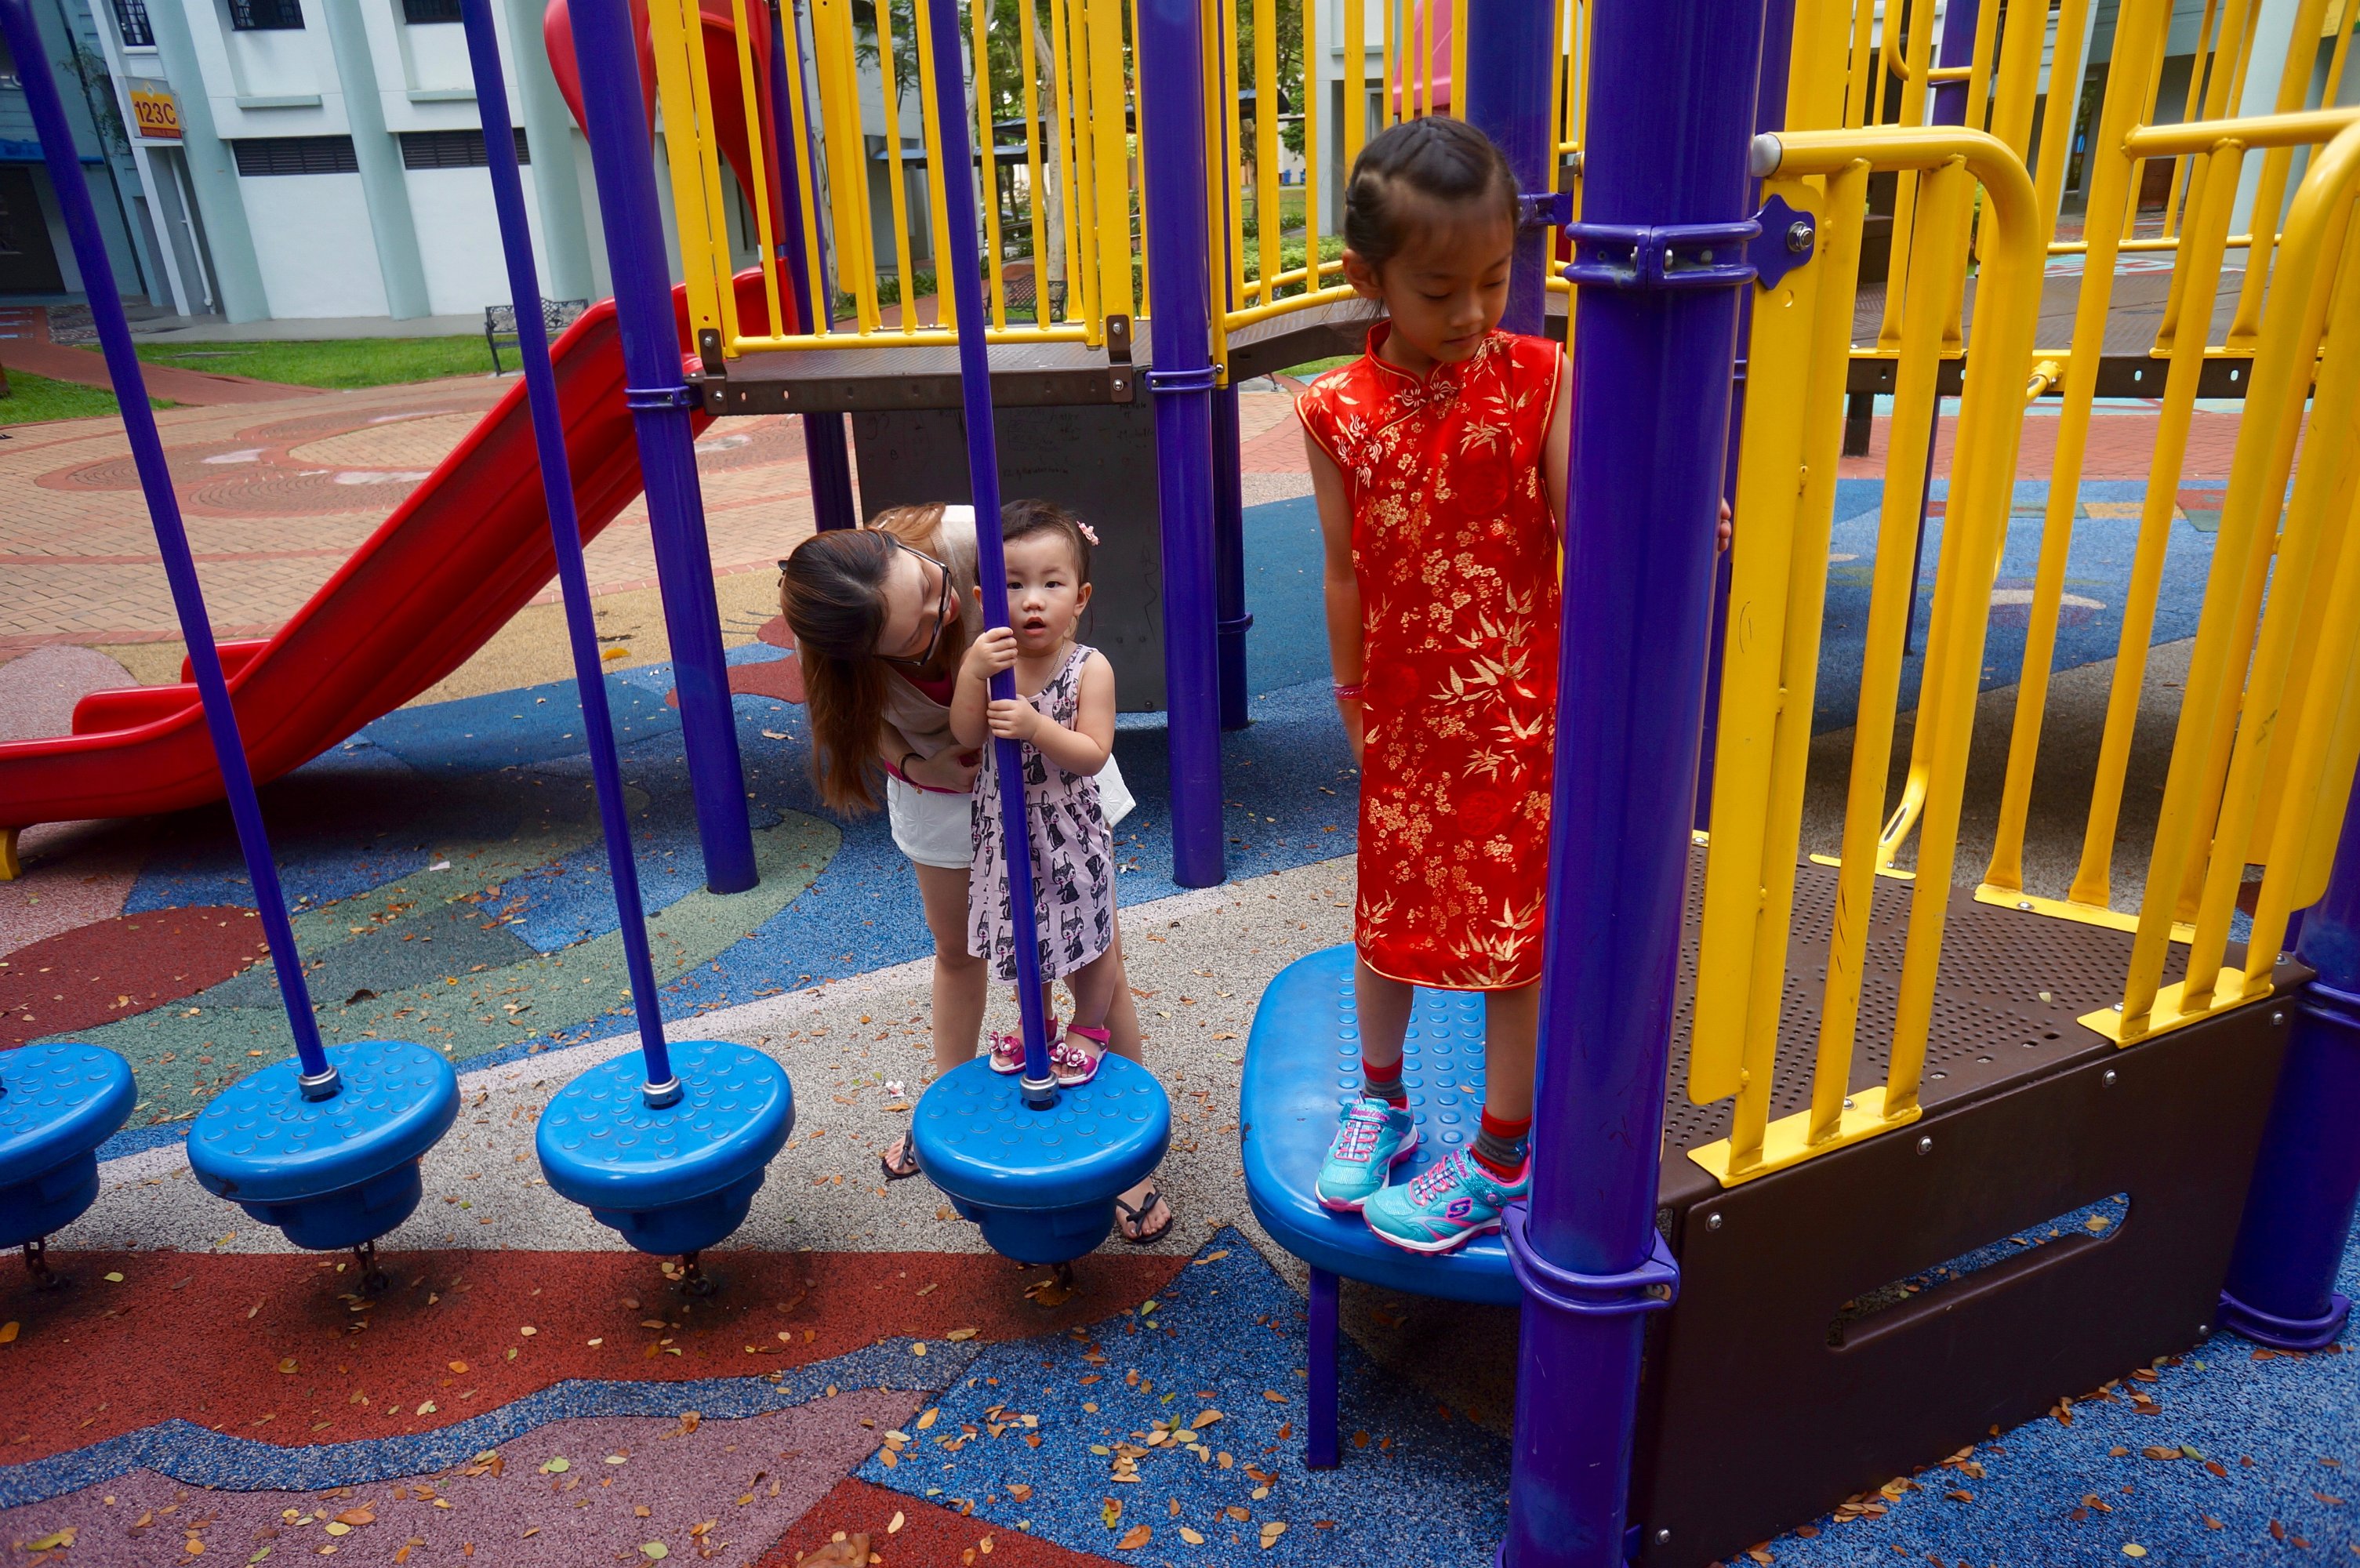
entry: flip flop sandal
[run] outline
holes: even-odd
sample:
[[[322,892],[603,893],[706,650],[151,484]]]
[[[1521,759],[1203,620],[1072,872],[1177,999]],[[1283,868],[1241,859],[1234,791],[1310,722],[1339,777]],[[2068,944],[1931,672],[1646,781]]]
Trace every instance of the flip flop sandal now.
[[[1092,1041],[1101,1049],[1096,1052],[1082,1050],[1061,1039],[1049,1053],[1057,1085],[1067,1089],[1088,1083],[1096,1076],[1106,1048],[1110,1040],[1110,1029],[1074,1025],[1067,1026],[1066,1034]]]
[[[908,1179],[922,1174],[913,1141],[905,1136],[902,1142],[903,1163],[898,1167],[892,1163],[886,1154],[880,1154],[880,1160],[883,1175],[890,1181]]]
[[[1118,1214],[1117,1234],[1127,1243],[1136,1246],[1148,1246],[1159,1241],[1168,1235],[1176,1222],[1176,1216],[1156,1185],[1151,1182],[1143,1202],[1135,1207],[1118,1196],[1114,1201]],[[1163,1224],[1153,1231],[1136,1234],[1125,1229],[1123,1221],[1136,1227],[1161,1202],[1164,1203],[1165,1216]]]

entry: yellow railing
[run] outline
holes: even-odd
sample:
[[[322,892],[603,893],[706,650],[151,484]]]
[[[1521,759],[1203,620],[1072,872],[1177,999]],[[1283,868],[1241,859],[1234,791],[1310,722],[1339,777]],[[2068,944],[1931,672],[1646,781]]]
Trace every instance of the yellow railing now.
[[[1898,476],[1922,474],[1944,335],[1957,312],[1958,268],[1918,267],[1897,313],[1898,394],[1855,732],[1837,905],[1830,931],[1810,1109],[1773,1122],[1770,1116],[1819,652],[1844,394],[1868,177],[1880,169],[1922,175],[1918,198],[1927,255],[1962,254],[1978,191],[1986,234],[1972,346],[1981,364],[2029,359],[2043,263],[2033,183],[2014,151],[1986,132],[1935,126],[1788,132],[1765,189],[1818,218],[1818,254],[1771,289],[1754,289],[1736,512],[1743,520],[1732,571],[1688,1087],[1699,1104],[1735,1097],[1731,1138],[1691,1153],[1723,1181],[1739,1181],[1915,1119],[1965,778],[1967,748],[1992,588],[2008,515],[2024,400],[2022,383],[1972,377],[1964,398],[1919,708],[1918,735],[1928,757],[1907,940],[1885,1084],[1850,1092],[1879,836],[1901,685],[1903,628],[1910,609],[1918,485]]]
[[[934,39],[923,0],[876,0],[861,26],[848,0],[818,0],[785,8],[787,77],[815,83],[815,92],[782,93],[792,168],[779,172],[807,221],[795,235],[771,206],[769,169],[780,151],[752,136],[746,191],[727,168],[716,132],[711,93],[726,90],[741,99],[746,124],[757,125],[770,64],[750,47],[747,0],[731,0],[735,62],[708,58],[718,32],[703,24],[696,0],[656,0],[650,16],[666,150],[693,328],[716,332],[729,358],[751,352],[956,343],[950,290],[933,289],[928,277],[947,256],[945,204],[934,198],[943,142],[933,83],[938,65],[968,71],[957,41]],[[1108,319],[1134,315],[1141,289],[1133,65],[1126,0],[1017,0],[972,6],[972,136],[986,160],[984,218],[989,342],[1104,343]],[[836,292],[801,332],[750,329],[739,321],[730,278],[744,267],[760,267],[771,324],[793,315],[786,246],[797,246],[815,293],[831,279]],[[1022,148],[1000,141],[1012,121],[1021,130]],[[732,236],[750,229],[750,248]]]

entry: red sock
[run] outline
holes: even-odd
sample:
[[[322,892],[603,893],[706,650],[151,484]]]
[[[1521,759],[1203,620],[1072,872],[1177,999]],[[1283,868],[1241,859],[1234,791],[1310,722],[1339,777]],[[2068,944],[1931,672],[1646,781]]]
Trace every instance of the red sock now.
[[[1480,1136],[1471,1150],[1472,1157],[1490,1173],[1503,1182],[1513,1183],[1521,1177],[1527,1160],[1527,1142],[1531,1127],[1531,1116],[1511,1121],[1495,1116],[1487,1107],[1481,1114]]]
[[[1408,1099],[1403,1078],[1403,1060],[1398,1057],[1382,1067],[1370,1062],[1364,1051],[1362,1064],[1365,1094],[1383,1099],[1395,1109],[1407,1108]]]

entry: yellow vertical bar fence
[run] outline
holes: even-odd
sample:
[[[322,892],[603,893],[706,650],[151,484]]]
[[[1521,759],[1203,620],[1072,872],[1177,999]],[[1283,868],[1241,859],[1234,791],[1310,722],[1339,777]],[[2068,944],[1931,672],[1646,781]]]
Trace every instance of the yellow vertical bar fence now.
[[[803,332],[825,336],[831,331],[834,303],[827,290],[828,273],[823,264],[820,238],[822,230],[810,155],[812,143],[804,93],[801,89],[804,81],[799,18],[792,0],[781,7],[788,80],[794,84],[787,95],[794,144],[793,172],[802,212],[806,215],[800,240],[803,247],[812,303],[812,320],[802,324]]]
[[[1104,318],[1111,313],[1130,317],[1135,313],[1131,261],[1129,164],[1123,66],[1123,0],[1085,0],[1087,21],[1091,107],[1093,209],[1092,248],[1098,285],[1087,343],[1094,347],[1103,344]]]
[[[737,337],[727,212],[722,191],[696,0],[656,0],[650,7],[650,39],[657,69],[659,98],[664,111],[664,142],[693,331],[717,330],[727,343]]]
[[[1280,140],[1277,113],[1277,0],[1252,0],[1254,25],[1253,55],[1254,84],[1254,166],[1253,201],[1257,231],[1258,302],[1272,303],[1280,267],[1280,245],[1283,222],[1279,182]]]
[[[1304,199],[1306,255],[1304,293],[1316,293],[1320,286],[1320,218],[1319,204],[1321,152],[1319,110],[1319,61],[1317,17],[1319,0],[1302,0],[1303,64],[1301,138],[1304,160],[1303,195]]]
[[[748,138],[749,171],[755,190],[746,193],[754,208],[770,333],[779,333],[783,319],[779,261],[775,239],[778,217],[771,210],[769,162],[773,151],[758,130],[762,122],[759,85],[769,70],[767,59],[758,68],[753,56],[747,0],[732,0],[733,30],[736,40],[742,112],[749,132]],[[731,296],[727,324],[722,335],[725,344],[733,343],[738,335],[735,313],[735,289],[724,283],[719,290]]]
[[[2232,349],[2249,348],[2258,336],[2263,290],[2282,211],[2294,148],[2274,147],[2266,152],[2253,206],[2245,279],[2224,342]],[[2275,112],[2285,114],[2304,108],[2310,91],[2327,0],[2299,0],[2282,65]]]
[[[942,196],[947,180],[969,179],[969,170],[945,168],[938,108],[934,84],[940,62],[932,31],[931,6],[921,0],[912,5],[923,148],[926,163],[929,252],[936,275],[934,326],[948,330],[956,326],[953,290],[943,272],[949,266],[948,204]],[[905,277],[902,286],[904,324],[912,323],[915,318],[914,278]],[[959,71],[956,34],[949,41],[950,70]],[[897,202],[897,215],[905,215],[905,202]],[[880,16],[890,4],[880,5]]]
[[[1050,250],[1043,188],[1036,38],[1038,27],[1033,0],[1018,0],[1020,69],[1022,111],[1025,122],[1026,169],[1032,253],[1032,283],[1034,323],[1044,327],[1052,321]]]
[[[890,0],[884,0],[874,8],[885,120],[884,138],[888,158],[890,213],[894,245],[899,328],[904,334],[914,333],[918,326],[912,251],[908,219],[909,198],[902,155],[902,104],[905,87],[901,79],[900,64],[893,39]],[[923,85],[915,89],[923,96]]]
[[[987,25],[991,8],[989,0],[978,0],[972,5],[973,53],[973,87],[975,95],[980,190],[986,232],[987,287],[989,291],[989,310],[993,328],[1004,332],[1007,324],[1006,253],[1002,238],[997,145],[991,106],[993,103]],[[946,297],[950,291],[938,267],[937,291]]]

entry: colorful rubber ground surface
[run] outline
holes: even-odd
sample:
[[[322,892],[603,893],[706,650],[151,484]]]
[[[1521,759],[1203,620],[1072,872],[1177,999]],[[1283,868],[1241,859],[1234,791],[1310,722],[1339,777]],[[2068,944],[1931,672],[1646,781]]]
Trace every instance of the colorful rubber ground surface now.
[[[1234,1176],[1234,1042],[1257,975],[1345,930],[1354,827],[1350,766],[1326,693],[1315,534],[1306,503],[1253,510],[1254,726],[1224,740],[1233,890],[1194,903],[1171,885],[1163,730],[1127,720],[1117,750],[1142,808],[1123,827],[1123,897],[1150,1040],[1175,1040],[1186,1151],[1232,1202],[1191,1201],[1175,1244],[1088,1258],[1070,1301],[924,1217],[923,1184],[875,1191],[874,1148],[923,1061],[914,1021],[928,941],[882,823],[826,817],[813,800],[783,651],[762,643],[733,653],[762,887],[727,900],[703,892],[665,666],[611,674],[667,1019],[727,1030],[762,1008],[813,1040],[876,1037],[876,1070],[832,1081],[797,1067],[803,1122],[716,1298],[682,1298],[650,1259],[604,1247],[527,1176],[530,1117],[550,1085],[624,1029],[621,964],[571,687],[530,687],[395,713],[266,793],[311,986],[330,1039],[396,1033],[447,1051],[468,1084],[469,1117],[429,1168],[429,1226],[388,1258],[392,1290],[363,1296],[349,1264],[275,1250],[240,1214],[188,1191],[178,1139],[212,1092],[290,1049],[223,814],[90,830],[5,930],[36,932],[0,958],[0,1048],[61,1036],[110,1044],[134,1062],[142,1103],[111,1145],[101,1212],[59,1243],[71,1288],[38,1294],[12,1265],[0,1274],[0,1563],[538,1564],[716,1564],[1487,1563],[1503,1518],[1513,1315],[1348,1290],[1343,1467],[1304,1470],[1305,1342],[1299,1277],[1245,1225]],[[1840,1568],[1888,1560],[1957,1564],[2234,1563],[2360,1558],[2360,1358],[2266,1356],[2229,1334],[2104,1390],[2058,1389],[2071,1404],[1760,1545],[1754,1560]],[[2108,657],[2136,489],[2085,485],[2060,668]],[[1844,483],[1824,693],[1852,691],[1879,492]],[[2179,637],[2209,540],[2198,494],[2183,495],[2158,641]],[[1250,953],[1216,925],[1271,900]],[[2042,497],[2023,492],[2008,559],[2026,553]],[[2013,672],[2004,596],[1989,681]],[[1744,1412],[1730,1412],[1730,1464],[1745,1464]],[[914,1214],[910,1246],[867,1215]],[[840,1168],[806,1163],[850,1139]]]

